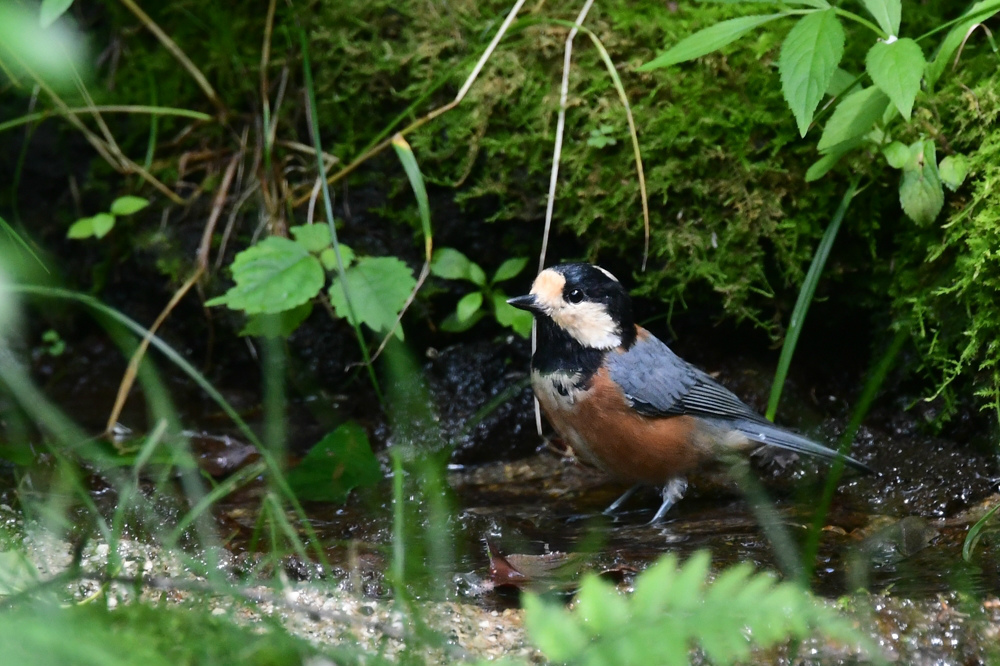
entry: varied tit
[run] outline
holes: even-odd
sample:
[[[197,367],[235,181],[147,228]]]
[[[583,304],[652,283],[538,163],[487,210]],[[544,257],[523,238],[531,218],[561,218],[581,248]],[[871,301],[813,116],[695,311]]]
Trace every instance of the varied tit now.
[[[587,263],[572,263],[545,269],[536,277],[529,294],[509,299],[511,305],[532,312],[537,323],[537,348],[530,363],[533,391],[552,426],[582,460],[603,469],[618,478],[640,485],[662,486],[662,504],[651,522],[657,522],[687,489],[685,475],[701,464],[733,451],[746,451],[764,444],[829,459],[842,458],[848,465],[871,472],[864,464],[771,423],[704,372],[678,357],[663,342],[634,322],[630,296],[618,280],[605,269]],[[608,508],[612,512],[629,496],[632,490]]]

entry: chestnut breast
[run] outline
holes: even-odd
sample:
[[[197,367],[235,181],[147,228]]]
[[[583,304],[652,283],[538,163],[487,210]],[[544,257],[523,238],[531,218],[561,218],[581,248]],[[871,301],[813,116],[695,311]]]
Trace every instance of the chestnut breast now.
[[[606,369],[601,368],[583,383],[578,375],[562,372],[544,374],[533,372],[532,384],[544,412],[555,429],[584,461],[599,467],[622,480],[660,485],[671,478],[687,473],[711,456],[712,433],[706,431],[697,418],[685,415],[658,417],[645,416],[633,410],[619,387],[611,379]]]

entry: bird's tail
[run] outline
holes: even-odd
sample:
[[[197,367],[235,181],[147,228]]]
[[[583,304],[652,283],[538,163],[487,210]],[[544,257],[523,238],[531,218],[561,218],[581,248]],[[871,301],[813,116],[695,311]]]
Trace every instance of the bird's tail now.
[[[740,420],[729,425],[752,441],[818,457],[827,460],[842,460],[851,467],[870,474],[875,474],[874,470],[858,460],[840,453],[811,440],[771,424],[747,420]]]

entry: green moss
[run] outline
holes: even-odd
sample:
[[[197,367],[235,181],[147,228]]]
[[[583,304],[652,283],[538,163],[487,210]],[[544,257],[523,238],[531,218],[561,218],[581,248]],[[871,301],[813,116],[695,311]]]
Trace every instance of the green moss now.
[[[934,99],[919,97],[914,122],[894,127],[895,139],[936,138],[939,156],[957,150],[971,155],[974,174],[964,190],[948,197],[947,224],[917,228],[899,211],[896,177],[875,154],[859,154],[817,183],[805,184],[804,172],[816,158],[817,129],[801,140],[781,95],[776,66],[778,48],[790,23],[777,22],[718,53],[683,65],[643,74],[635,70],[665,46],[736,12],[758,11],[740,4],[684,4],[672,11],[660,1],[611,0],[596,4],[586,22],[610,52],[632,105],[643,154],[651,213],[650,269],[639,273],[643,233],[639,190],[624,111],[596,49],[584,34],[576,38],[556,213],[557,232],[580,240],[589,258],[634,269],[638,293],[662,301],[669,312],[679,305],[721,307],[729,318],[755,320],[778,338],[814,249],[844,190],[848,168],[867,174],[873,182],[851,205],[819,292],[838,295],[848,318],[876,312],[915,324],[922,354],[921,369],[951,406],[967,380],[995,408],[1000,402],[997,351],[1000,316],[993,315],[1000,275],[995,252],[998,236],[995,56],[971,58],[980,40],[970,40],[958,76],[947,75]],[[452,100],[509,9],[509,0],[432,0],[345,2],[329,1],[310,4],[308,13],[279,3],[269,73],[272,82],[288,77],[283,104],[272,103],[280,137],[307,144],[297,34],[300,25],[309,33],[324,148],[346,164],[377,138]],[[558,105],[566,28],[550,19],[573,20],[580,3],[552,0],[528,6],[490,59],[462,104],[408,136],[427,180],[476,218],[502,224],[533,225],[540,240]],[[232,145],[232,135],[260,125],[259,71],[264,12],[228,12],[202,3],[178,2],[155,10],[154,18],[205,72],[232,112],[227,130],[198,131],[164,150],[189,151]],[[125,37],[133,66],[118,70],[113,101],[134,103],[150,100],[152,87],[171,105],[207,109],[207,99],[145,30]],[[388,188],[389,200],[379,197],[377,212],[408,224],[414,219],[408,185],[391,154],[366,164],[351,180]],[[280,143],[275,149],[276,171],[306,189],[311,183],[311,159]],[[935,26],[954,8],[937,0],[907,7],[906,26]],[[132,119],[123,141],[131,155],[144,153],[149,119]],[[859,69],[870,37],[848,24],[848,65]],[[591,131],[607,126],[614,145],[588,145]],[[184,123],[164,119],[160,135],[175,137]],[[123,9],[107,9],[119,25],[135,24]],[[166,179],[177,160],[154,164]],[[510,247],[511,255],[533,252],[533,247]],[[550,262],[570,258],[550,253]]]
[[[947,221],[926,231],[913,227],[900,233],[899,268],[893,287],[894,308],[899,317],[914,327],[922,358],[921,369],[937,388],[935,395],[942,397],[947,414],[953,411],[962,394],[970,388],[981,400],[982,405],[1000,414],[1000,236],[1000,92],[1000,73],[985,77],[975,75],[978,68],[972,67],[968,75],[957,76],[936,98],[935,110],[945,121],[945,135],[950,149],[970,155],[970,179],[947,211]],[[995,68],[996,60],[987,59],[984,64]]]

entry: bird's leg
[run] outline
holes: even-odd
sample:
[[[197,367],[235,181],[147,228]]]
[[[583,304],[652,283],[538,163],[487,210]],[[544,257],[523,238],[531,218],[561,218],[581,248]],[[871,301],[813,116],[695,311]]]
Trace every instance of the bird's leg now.
[[[642,487],[642,484],[636,484],[631,487],[603,511],[603,515],[612,515],[630,498]]]
[[[676,477],[669,480],[663,487],[661,493],[662,503],[653,518],[651,519],[650,524],[658,523],[673,505],[683,497],[688,485],[687,481],[685,477]]]

